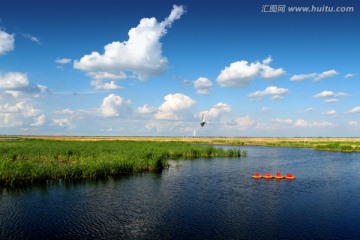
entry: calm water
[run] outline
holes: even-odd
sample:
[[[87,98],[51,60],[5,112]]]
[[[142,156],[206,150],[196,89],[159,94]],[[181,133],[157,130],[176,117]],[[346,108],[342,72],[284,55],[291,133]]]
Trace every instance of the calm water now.
[[[253,147],[241,147],[248,152],[248,157],[239,159],[224,158],[187,161],[173,161],[169,169],[160,174],[142,174],[101,181],[70,184],[56,184],[9,191],[2,189],[0,193],[0,239],[76,239],[80,238],[85,239],[359,239],[360,233],[360,154],[350,154],[314,151],[309,149]],[[284,180],[255,180],[250,177],[256,171],[274,173],[279,170],[284,174],[291,172],[298,178],[294,181]]]

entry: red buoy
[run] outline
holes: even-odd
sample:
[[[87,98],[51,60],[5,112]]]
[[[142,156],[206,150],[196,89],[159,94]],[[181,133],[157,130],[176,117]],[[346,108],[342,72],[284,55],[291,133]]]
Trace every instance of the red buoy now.
[[[277,172],[275,176],[276,179],[282,179],[286,177],[284,176],[282,176],[280,172]]]
[[[264,178],[269,179],[273,178],[273,176],[268,172],[266,172],[264,176]]]
[[[287,179],[292,179],[290,180],[295,179],[295,176],[290,173],[287,173],[285,177]]]
[[[257,179],[262,178],[262,177],[259,172],[255,172],[253,176],[251,177]]]

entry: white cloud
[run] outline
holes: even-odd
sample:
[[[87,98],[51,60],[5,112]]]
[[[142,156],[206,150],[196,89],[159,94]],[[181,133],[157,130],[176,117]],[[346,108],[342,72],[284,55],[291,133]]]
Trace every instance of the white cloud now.
[[[292,119],[282,119],[276,118],[278,119],[271,119],[271,122],[276,123],[282,125],[290,125],[294,122],[293,121]]]
[[[348,73],[350,74],[347,74],[343,77],[346,78],[351,78],[356,76],[357,75],[359,74]]]
[[[109,74],[123,75],[127,72],[134,73],[139,80],[144,80],[151,76],[163,73],[167,67],[168,61],[166,57],[162,56],[162,45],[160,42],[160,38],[166,34],[168,28],[170,28],[173,22],[181,17],[185,10],[183,6],[174,5],[170,15],[163,21],[159,23],[155,18],[143,18],[140,22],[137,27],[133,28],[128,32],[129,38],[127,41],[121,42],[113,42],[104,46],[104,55],[96,52],[84,56],[79,60],[74,60],[74,68],[84,71],[91,75],[95,75],[99,72],[105,72]]]
[[[122,97],[119,96],[114,94],[111,94],[104,98],[102,103],[100,107],[100,112],[103,117],[115,117],[129,113],[131,104],[130,100],[125,101]]]
[[[334,92],[332,91],[324,91],[320,93],[313,96],[315,98],[322,98],[327,97],[334,96]]]
[[[338,102],[341,100],[334,98],[330,98],[332,99],[328,99],[324,100],[324,103],[331,103]]]
[[[97,72],[95,73],[91,73],[89,74],[93,79],[98,80],[121,80],[126,78],[126,75],[123,73],[116,74],[105,72]]]
[[[311,78],[313,79],[319,75],[316,73],[310,73],[312,74],[307,74],[293,75],[290,79],[290,81],[302,81],[306,79]]]
[[[72,110],[68,108],[65,109],[61,110],[58,110],[53,113],[56,115],[73,115],[75,112]]]
[[[8,52],[12,51],[14,48],[14,44],[15,40],[14,38],[14,34],[9,34],[1,30],[0,31],[0,55],[4,55]]]
[[[314,80],[315,81],[319,81],[323,79],[331,77],[340,74],[335,70],[329,70],[321,73],[315,73],[305,74],[293,75],[290,79],[290,81],[302,81],[309,78]]]
[[[40,116],[34,118],[34,123],[30,124],[30,126],[38,127],[44,125],[45,121],[45,116],[43,113],[42,115],[38,115]]]
[[[337,114],[336,110],[329,110],[327,111],[321,112],[321,114],[326,115],[336,115]]]
[[[360,106],[356,106],[358,107],[355,107],[352,109],[347,112],[349,113],[360,113]]]
[[[17,72],[9,72],[2,75],[0,73],[0,89],[16,89],[26,87],[29,85],[29,81],[26,74],[21,73]]]
[[[282,68],[276,69],[271,68],[268,64],[270,64],[272,60],[270,56],[268,59],[264,59],[262,63],[259,62],[249,63],[243,60],[231,63],[229,67],[225,67],[217,77],[217,81],[221,87],[229,87],[242,88],[248,86],[252,81],[258,77],[268,80],[273,80],[285,73],[285,72]]]
[[[75,111],[71,109],[67,108],[63,109],[54,111],[53,113],[56,117],[52,119],[52,124],[49,125],[52,126],[56,126],[68,129],[68,130],[72,130],[83,124],[80,124],[79,121],[86,119],[87,121],[91,121],[90,119],[94,117],[98,117],[98,111],[93,112],[95,111],[75,110]]]
[[[201,113],[199,113],[198,118],[201,119],[202,117],[202,113],[205,113],[207,119],[216,119],[220,117],[222,113],[229,112],[231,111],[231,107],[228,104],[220,102],[216,104],[208,111],[205,111]]]
[[[336,93],[332,91],[328,91],[326,90],[313,96],[314,98],[318,98],[333,97],[345,97],[349,96],[349,94],[342,92],[338,92]]]
[[[294,124],[295,127],[301,127],[305,128],[306,127],[334,127],[334,125],[332,123],[324,121],[320,122],[316,121],[311,122],[301,119],[297,119]]]
[[[27,33],[23,33],[25,34],[22,34],[24,38],[29,39],[29,40],[38,44],[42,44],[41,43],[38,37],[35,36]]]
[[[57,58],[55,61],[56,63],[61,64],[66,64],[71,63],[71,59],[67,58]]]
[[[45,121],[45,116],[40,109],[34,108],[31,103],[26,102],[22,101],[14,104],[6,103],[4,105],[0,105],[0,127],[11,127],[28,126],[32,126],[34,127],[43,125]]]
[[[147,106],[149,105],[145,104],[141,107],[138,107],[137,110],[138,113],[143,114],[154,114],[158,109],[155,107]]]
[[[238,130],[243,131],[248,128],[255,125],[256,123],[251,117],[247,115],[247,116],[242,117],[238,117],[234,119],[235,127]],[[232,123],[229,124],[230,128],[233,128]]]
[[[95,87],[95,90],[101,91],[102,90],[121,90],[124,88],[118,85],[117,85],[115,81],[105,82],[101,80],[93,80],[92,82],[91,80],[91,85]]]
[[[259,72],[261,68],[261,64],[258,62],[249,64],[247,61],[241,61],[231,63],[229,67],[225,67],[225,69],[221,71],[220,75],[217,78],[217,82],[219,83],[221,87],[236,87],[241,88],[247,86],[257,77]]]
[[[268,59],[263,60],[262,69],[262,70],[260,73],[260,77],[267,80],[273,80],[285,74],[285,71],[281,68],[276,69],[272,68],[269,66],[268,65],[272,62],[272,58],[270,57],[266,58]]]
[[[177,120],[186,118],[189,114],[188,109],[196,103],[196,101],[190,98],[190,97],[180,93],[175,93],[177,94],[169,94],[164,97],[165,101],[158,109],[158,111],[155,115],[156,120],[157,119],[162,119]]]
[[[207,95],[208,94],[210,89],[211,89],[213,84],[212,83],[209,79],[203,77],[199,77],[194,83],[194,86],[197,90],[197,94],[203,95]]]
[[[320,74],[315,78],[314,79],[315,81],[319,81],[323,79],[331,77],[340,74],[337,71],[333,70],[328,70],[330,71],[325,71]]]
[[[30,95],[34,98],[36,98],[40,97],[42,93],[46,93],[49,92],[48,88],[45,86],[39,84],[37,85],[31,84],[26,74],[18,72],[9,72],[4,74],[0,74],[0,90],[4,90],[4,93],[9,95],[13,97],[14,98],[19,98]]]
[[[57,126],[65,128],[73,129],[76,126],[72,125],[71,120],[68,119],[70,118],[62,118],[60,119],[53,119],[52,122],[51,126]]]
[[[284,94],[288,93],[288,89],[275,87],[276,86],[269,86],[271,87],[267,87],[266,89],[262,91],[258,91],[251,93],[247,96],[252,97],[260,98],[267,95],[271,95],[273,100],[277,99],[281,99],[283,94]]]

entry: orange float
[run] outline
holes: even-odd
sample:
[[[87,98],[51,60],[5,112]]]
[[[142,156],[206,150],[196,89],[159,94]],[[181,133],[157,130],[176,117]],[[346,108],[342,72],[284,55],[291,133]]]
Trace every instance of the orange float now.
[[[284,176],[282,176],[280,172],[277,172],[275,176],[273,177],[277,179],[282,179],[286,177]]]
[[[289,180],[295,179],[295,175],[294,177],[291,173],[287,173],[285,177],[287,179],[291,179]]]
[[[255,172],[253,176],[252,177],[252,178],[257,179],[263,178],[262,177],[259,172]]]
[[[265,179],[271,179],[274,177],[268,172],[266,172],[264,176]]]

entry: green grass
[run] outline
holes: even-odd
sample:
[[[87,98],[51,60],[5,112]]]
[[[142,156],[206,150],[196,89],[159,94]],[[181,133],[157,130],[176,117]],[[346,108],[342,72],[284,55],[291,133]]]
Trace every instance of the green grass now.
[[[289,147],[310,148],[312,148],[318,150],[330,151],[343,152],[360,152],[360,142],[355,142],[353,141],[349,142],[343,141],[339,141],[333,140],[335,141],[300,141],[296,142],[292,141],[281,141],[273,143],[269,143],[263,144],[267,146]]]
[[[192,159],[202,157],[238,157],[246,155],[246,153],[237,149],[232,149],[226,150],[206,145],[194,145],[190,143],[174,141],[168,142],[144,141],[74,141],[56,140],[26,139],[20,138],[20,139],[8,141],[1,141],[0,150],[0,185],[21,185],[60,179],[65,180],[91,179],[124,173],[133,173],[145,171],[157,171],[162,169],[167,166],[169,159]]]

